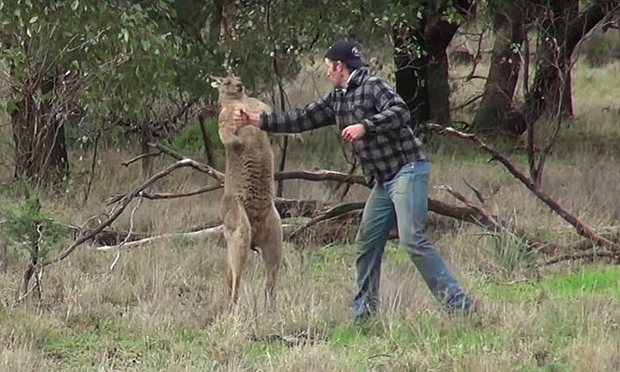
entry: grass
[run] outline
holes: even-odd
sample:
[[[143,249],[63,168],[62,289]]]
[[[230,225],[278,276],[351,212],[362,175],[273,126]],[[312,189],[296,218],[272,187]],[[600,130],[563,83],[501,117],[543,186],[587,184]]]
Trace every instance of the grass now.
[[[25,266],[25,258],[10,249],[2,256],[0,275],[0,371],[88,371],[93,370],[154,371],[212,370],[223,371],[390,371],[394,370],[437,371],[615,371],[620,362],[620,268],[602,263],[572,262],[538,270],[528,269],[520,258],[509,254],[521,244],[505,234],[491,235],[474,226],[456,223],[450,228],[429,224],[428,234],[480,308],[479,313],[465,319],[442,312],[404,251],[391,242],[386,249],[381,282],[381,310],[375,322],[358,326],[351,320],[350,303],[355,291],[355,246],[342,245],[306,250],[303,266],[298,253],[288,246],[278,286],[278,308],[271,313],[262,308],[263,272],[260,260],[252,255],[242,281],[240,303],[230,310],[227,306],[222,275],[226,254],[221,242],[207,239],[172,240],[121,251],[116,267],[109,269],[116,252],[98,252],[85,245],[61,264],[50,266],[43,273],[43,303],[27,302],[16,307],[12,299]],[[543,189],[593,227],[619,226],[620,176],[617,170],[618,148],[617,101],[620,85],[609,83],[618,76],[618,62],[598,69],[578,64],[574,74],[575,120],[564,130],[546,168]],[[578,240],[574,230],[512,178],[502,167],[460,141],[434,137],[426,148],[434,163],[430,186],[449,185],[474,199],[463,180],[475,184],[488,198],[484,207],[533,234],[566,245]],[[63,193],[43,196],[43,207],[59,219],[80,223],[92,215],[106,210],[105,197],[127,190],[142,180],[135,175],[138,165],[123,167],[120,162],[136,154],[111,149],[103,151],[91,197],[84,206],[81,201],[84,185],[71,183]],[[215,218],[220,191],[187,199],[144,201],[135,214],[134,229],[151,233],[179,231]],[[332,169],[347,170],[332,127],[305,135],[306,143],[292,143],[287,169],[325,167],[328,160],[339,159]],[[183,169],[153,187],[158,191],[179,191],[204,186],[206,177]],[[287,180],[285,197],[328,199],[331,195],[329,185]],[[300,104],[322,88],[317,72],[310,71],[291,87],[293,104]],[[13,197],[9,164],[4,164],[2,196]],[[192,135],[178,139],[177,147],[199,152]],[[73,152],[71,166],[77,172],[89,166],[88,156],[83,161]],[[346,200],[363,200],[368,191],[355,185]],[[480,86],[470,85],[457,90],[457,99],[464,100]],[[451,203],[456,202],[444,192],[432,187],[430,196]],[[129,229],[129,213],[125,213],[112,227]],[[510,155],[524,170],[527,164],[523,154]],[[169,160],[159,158],[155,167],[160,168]]]
[[[222,252],[206,252],[198,243],[186,248],[179,267],[161,264],[181,254],[162,245],[126,254],[114,273],[101,269],[108,258],[100,255],[94,258],[97,270],[77,266],[77,261],[94,252],[82,252],[60,272],[50,272],[48,279],[48,302],[42,307],[2,308],[0,329],[5,348],[0,354],[3,369],[37,366],[46,370],[222,370],[339,370],[346,368],[357,370],[483,370],[498,368],[504,370],[579,369],[594,361],[603,370],[613,368],[618,350],[618,291],[620,268],[605,266],[584,267],[547,275],[538,282],[509,284],[483,280],[469,281],[469,289],[484,300],[481,313],[466,319],[450,316],[439,310],[400,250],[392,246],[386,257],[381,316],[372,324],[357,327],[348,318],[348,303],[353,289],[346,275],[351,266],[345,264],[351,256],[349,247],[336,247],[324,251],[312,270],[315,275],[301,277],[290,269],[284,272],[280,292],[280,305],[276,313],[268,316],[256,303],[261,301],[260,281],[262,273],[258,265],[252,264],[244,285],[245,292],[238,308],[227,312],[223,302],[219,275],[214,263],[208,263],[202,274],[184,275],[182,270],[205,255],[215,256],[220,264]],[[584,360],[572,352],[581,345],[606,347]],[[284,342],[273,335],[296,338],[299,342]],[[401,305],[395,309],[388,309],[400,297]]]

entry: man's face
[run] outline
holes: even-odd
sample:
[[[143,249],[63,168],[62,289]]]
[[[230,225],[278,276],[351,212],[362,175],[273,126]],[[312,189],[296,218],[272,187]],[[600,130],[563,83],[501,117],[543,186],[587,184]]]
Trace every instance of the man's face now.
[[[332,61],[327,58],[325,58],[324,62],[327,76],[336,88],[344,88],[344,84],[345,84],[348,77],[348,73],[341,61]]]

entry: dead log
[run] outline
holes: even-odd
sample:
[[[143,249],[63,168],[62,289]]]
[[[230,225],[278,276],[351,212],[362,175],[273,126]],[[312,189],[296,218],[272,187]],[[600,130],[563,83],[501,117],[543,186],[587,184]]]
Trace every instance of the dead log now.
[[[79,237],[70,245],[59,253],[54,258],[44,261],[39,265],[43,267],[51,264],[60,262],[68,257],[78,246],[91,239],[102,231],[118,218],[134,198],[139,195],[142,191],[150,186],[160,179],[168,175],[177,169],[184,167],[191,167],[195,169],[202,169],[201,165],[190,159],[183,159],[171,165],[165,169],[153,175],[143,183],[135,188],[121,199],[108,218],[88,233]]]
[[[348,203],[326,210],[325,208],[331,207],[330,203],[313,200],[297,200],[276,198],[276,206],[281,217],[286,218],[298,216],[311,217],[312,219],[307,226],[300,229],[305,229],[324,221],[330,221],[350,212],[364,208],[364,203]],[[437,214],[478,225],[497,232],[503,225],[496,216],[492,216],[481,208],[477,207],[452,190],[451,193],[467,206],[463,207],[451,205],[438,200],[429,198],[428,203],[429,210]],[[370,188],[365,178],[361,176],[328,170],[315,169],[311,171],[294,171],[280,172],[273,175],[276,180],[283,180],[300,179],[312,181],[336,181],[362,185]],[[193,168],[209,175],[219,181],[221,185],[202,188],[186,193],[148,193],[143,191],[142,196],[151,199],[169,199],[179,197],[184,197],[196,195],[216,189],[221,187],[224,175],[210,166],[191,160]],[[540,250],[544,252],[557,251],[558,245],[533,239],[529,239],[523,231],[515,231],[518,235],[527,241],[530,248]],[[160,144],[151,144],[160,151],[176,159],[189,159],[183,155]],[[397,230],[393,229],[391,233],[392,238],[398,238]],[[192,230],[195,231],[208,228],[203,225]],[[206,225],[212,227],[220,222],[216,221]],[[113,201],[123,197],[122,195],[113,196]],[[292,236],[296,239],[303,230],[301,230]]]
[[[569,212],[561,205],[556,201],[537,187],[535,183],[531,180],[521,171],[507,158],[495,150],[479,139],[476,135],[461,132],[451,127],[444,127],[438,124],[432,123],[427,123],[427,128],[440,134],[446,134],[468,140],[473,143],[476,147],[491,154],[493,159],[498,161],[514,176],[542,201],[550,207],[557,214],[576,228],[577,233],[600,246],[608,248],[616,255],[620,255],[620,244],[611,241],[598,234],[596,231],[581,221],[575,216]]]

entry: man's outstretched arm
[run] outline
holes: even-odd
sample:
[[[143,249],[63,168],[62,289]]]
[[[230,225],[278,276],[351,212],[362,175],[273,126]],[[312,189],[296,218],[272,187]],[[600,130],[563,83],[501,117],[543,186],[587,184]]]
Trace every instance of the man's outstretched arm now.
[[[239,125],[254,125],[268,132],[279,133],[297,133],[333,124],[335,115],[331,104],[333,91],[302,108],[295,109],[284,112],[264,113],[258,113],[246,111],[235,113],[234,120]]]

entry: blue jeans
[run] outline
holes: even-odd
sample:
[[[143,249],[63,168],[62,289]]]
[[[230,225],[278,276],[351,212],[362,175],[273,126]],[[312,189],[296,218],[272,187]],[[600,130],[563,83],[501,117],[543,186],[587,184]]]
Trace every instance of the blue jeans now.
[[[393,179],[382,184],[377,182],[373,188],[365,206],[357,238],[357,282],[358,290],[353,303],[353,311],[356,319],[364,319],[373,315],[377,310],[381,263],[385,245],[388,239],[390,229],[397,223],[399,234],[399,245],[406,250],[433,295],[448,309],[466,313],[470,311],[470,302],[432,243],[424,237],[427,218],[427,199],[430,165],[428,160],[406,164]]]

